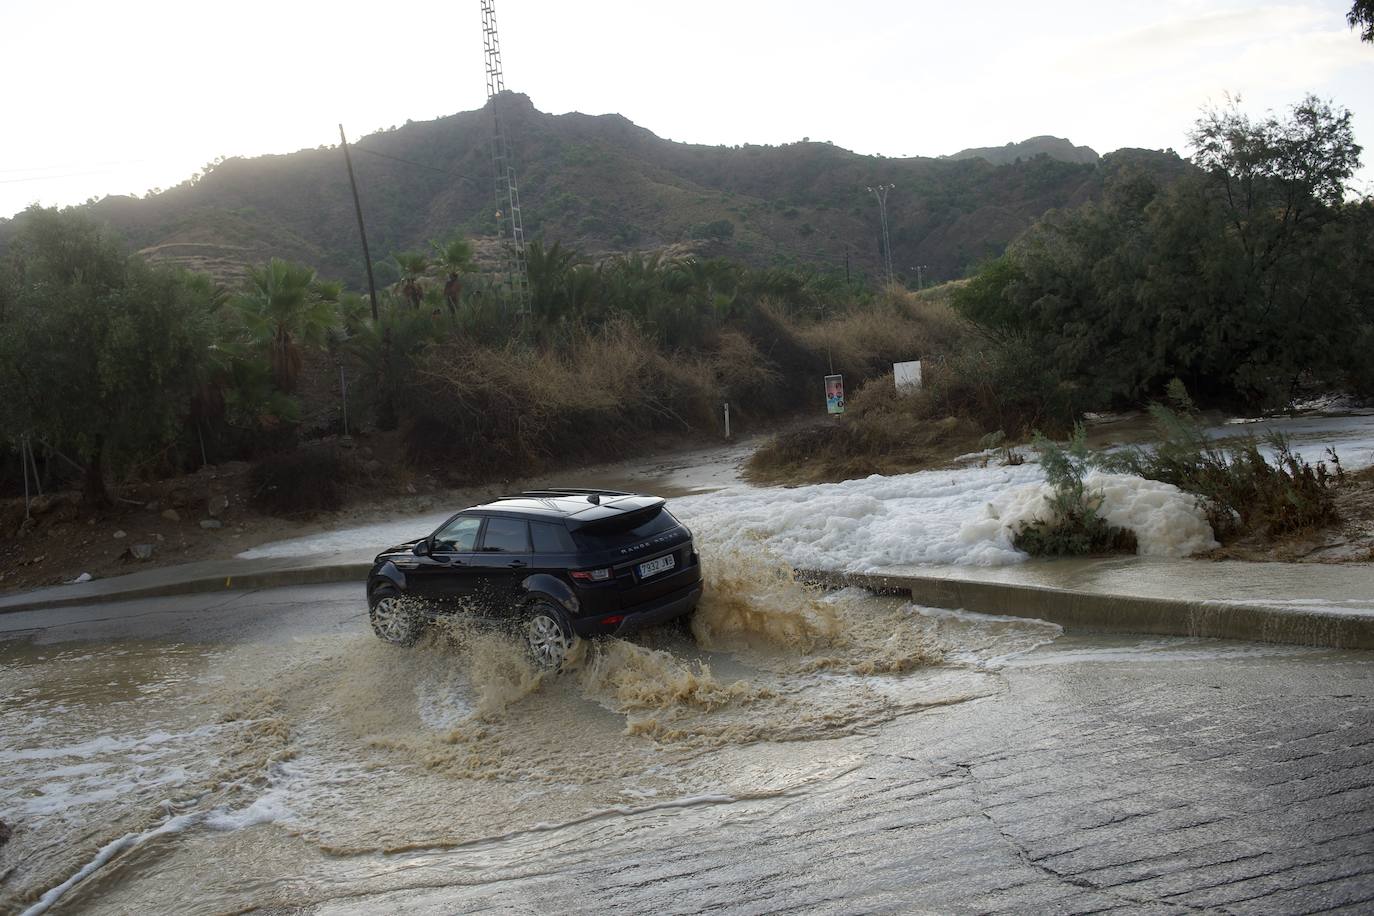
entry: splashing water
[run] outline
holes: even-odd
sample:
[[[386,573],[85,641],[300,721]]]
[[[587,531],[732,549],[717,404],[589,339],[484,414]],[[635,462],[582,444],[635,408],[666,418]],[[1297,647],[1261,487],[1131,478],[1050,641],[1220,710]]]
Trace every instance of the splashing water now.
[[[412,648],[391,647],[361,627],[268,645],[247,644],[194,656],[193,672],[177,672],[173,690],[146,684],[126,714],[129,735],[146,726],[180,726],[166,761],[181,782],[80,810],[80,820],[54,818],[36,834],[30,824],[0,854],[0,869],[11,868],[0,909],[56,886],[122,836],[143,838],[67,891],[62,901],[89,905],[116,887],[119,861],[144,857],[172,869],[183,854],[296,858],[449,847],[636,806],[674,804],[674,800],[752,798],[780,793],[845,770],[863,752],[866,728],[902,715],[987,694],[999,688],[980,660],[1045,637],[1044,625],[999,623],[974,640],[980,623],[924,614],[907,603],[851,590],[827,594],[799,583],[786,567],[758,556],[706,548],[707,591],[689,632],[669,626],[624,639],[580,642],[561,670],[538,668],[517,636],[457,617],[442,619]],[[12,761],[3,792],[33,795],[49,780],[37,752],[60,752],[61,727],[0,738],[0,757]],[[88,696],[79,714],[48,711],[77,733],[104,711]],[[84,666],[108,681],[108,650],[68,664],[63,677],[79,677]],[[146,742],[109,745],[112,761],[152,751]],[[176,832],[156,832],[169,816],[191,816]],[[253,837],[228,847],[215,836]]]

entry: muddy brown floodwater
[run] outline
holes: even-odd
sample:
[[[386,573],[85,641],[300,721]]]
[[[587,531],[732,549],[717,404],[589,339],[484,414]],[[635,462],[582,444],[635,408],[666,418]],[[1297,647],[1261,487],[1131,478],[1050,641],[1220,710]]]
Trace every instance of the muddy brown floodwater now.
[[[1053,640],[1059,628],[1033,621],[939,614],[854,590],[825,594],[795,584],[786,570],[728,556],[709,557],[710,586],[691,633],[670,629],[581,645],[563,671],[540,672],[507,634],[455,624],[434,628],[415,649],[397,649],[372,637],[359,607],[349,627],[231,645],[126,641],[51,645],[15,640],[0,644],[6,690],[0,705],[0,808],[20,829],[0,855],[1,911],[40,910],[51,902],[92,912],[223,912],[278,905],[296,906],[409,884],[409,858],[515,838],[531,847],[567,841],[557,828],[637,810],[673,809],[782,795],[846,771],[862,760],[867,732],[893,718],[997,692],[997,660]]]

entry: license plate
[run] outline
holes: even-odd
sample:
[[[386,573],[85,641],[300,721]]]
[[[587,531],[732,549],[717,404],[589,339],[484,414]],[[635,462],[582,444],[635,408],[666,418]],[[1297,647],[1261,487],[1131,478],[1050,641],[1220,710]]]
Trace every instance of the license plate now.
[[[675,559],[673,555],[668,555],[640,564],[638,568],[640,578],[646,578],[666,570],[673,568],[675,564]]]

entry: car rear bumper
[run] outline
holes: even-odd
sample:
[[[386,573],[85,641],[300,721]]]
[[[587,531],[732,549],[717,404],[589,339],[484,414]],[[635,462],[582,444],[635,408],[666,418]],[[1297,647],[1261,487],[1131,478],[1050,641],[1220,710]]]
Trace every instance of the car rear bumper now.
[[[628,613],[606,614],[572,620],[572,625],[578,636],[588,637],[611,635],[620,636],[663,623],[689,613],[695,608],[703,593],[702,583],[699,579],[687,587]]]

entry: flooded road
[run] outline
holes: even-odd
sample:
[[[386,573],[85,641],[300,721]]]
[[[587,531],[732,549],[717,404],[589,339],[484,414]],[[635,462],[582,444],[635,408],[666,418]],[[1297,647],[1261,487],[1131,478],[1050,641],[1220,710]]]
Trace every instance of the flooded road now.
[[[503,634],[457,626],[435,630],[413,649],[394,648],[371,636],[356,587],[327,586],[10,614],[4,616],[0,813],[15,834],[0,850],[0,912],[227,912],[306,907],[331,912],[601,909],[606,900],[581,896],[560,907],[548,877],[563,870],[653,868],[670,849],[694,848],[717,868],[746,868],[748,857],[711,858],[712,838],[774,829],[805,808],[809,833],[883,857],[911,848],[890,845],[883,834],[855,840],[852,792],[894,779],[906,784],[976,738],[987,755],[1003,754],[1038,702],[1072,707],[1098,689],[1084,671],[1128,695],[1127,710],[1186,674],[1188,703],[1199,679],[1223,684],[1283,665],[1285,690],[1306,670],[1349,696],[1369,697],[1371,666],[1362,654],[1188,640],[1066,640],[1054,624],[923,609],[856,591],[825,594],[802,589],[782,573],[722,559],[693,635],[671,630],[585,645],[568,671],[541,674]],[[702,901],[679,882],[627,890],[636,910],[694,911]],[[788,876],[809,873],[802,845],[782,856]],[[1366,698],[1355,738],[1373,744]],[[845,892],[858,901],[873,888],[862,880]],[[938,810],[913,801],[912,814]]]
[[[201,867],[209,846],[215,858],[250,870],[311,860],[308,898],[320,892],[317,881],[374,887],[374,856],[463,847],[521,834],[557,842],[558,827],[633,811],[678,808],[781,796],[857,766],[867,730],[912,712],[989,695],[999,688],[984,663],[1054,638],[1054,625],[935,616],[900,602],[850,591],[828,595],[801,588],[786,572],[720,561],[691,634],[672,629],[582,645],[564,672],[536,670],[515,638],[458,624],[435,628],[412,650],[385,645],[370,633],[357,587],[296,589],[211,599],[159,599],[140,606],[45,612],[43,629],[24,631],[38,613],[6,615],[10,638],[0,644],[3,681],[0,811],[16,832],[0,853],[5,911],[31,903],[87,868],[87,878],[59,898],[91,907],[140,874]],[[235,885],[203,894],[186,912],[219,912],[270,903],[286,890],[274,879],[267,897]],[[146,884],[151,908],[180,882]]]
[[[801,588],[782,566],[716,542],[703,550],[709,591],[690,632],[670,629],[582,645],[562,672],[540,672],[507,635],[457,624],[435,628],[412,650],[385,645],[371,634],[359,585],[301,587],[0,615],[0,818],[14,833],[0,849],[0,913],[456,912],[934,911],[959,912],[1213,907],[1260,899],[1271,913],[1374,900],[1374,663],[1369,654],[1186,639],[1066,638],[1053,623],[922,608],[855,590],[827,593]],[[739,449],[723,449],[711,460],[574,481],[673,494],[689,524],[717,510],[710,491],[738,486]],[[815,537],[828,550],[867,548],[863,532],[833,512]],[[387,542],[376,527],[323,535],[346,547]],[[737,539],[761,543],[772,529],[760,521]],[[935,534],[965,544],[954,525]],[[875,551],[895,540],[877,532]]]

